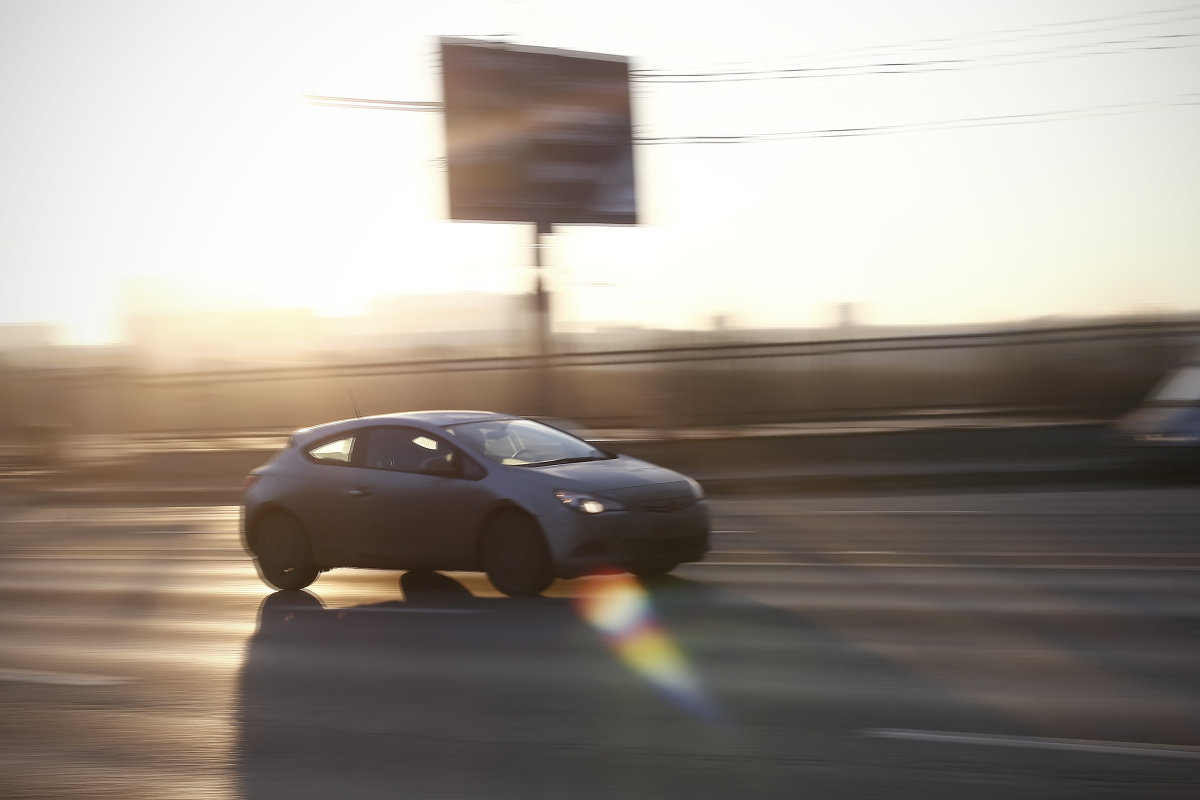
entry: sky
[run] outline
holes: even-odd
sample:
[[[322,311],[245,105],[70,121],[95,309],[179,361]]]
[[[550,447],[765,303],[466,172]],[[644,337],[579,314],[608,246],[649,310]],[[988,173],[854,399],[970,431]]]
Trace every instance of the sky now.
[[[556,227],[545,248],[557,324],[618,323],[665,327],[707,326],[717,317],[744,326],[811,326],[831,323],[839,304],[852,302],[863,323],[924,325],[1024,320],[1047,316],[1200,311],[1200,4],[1166,0],[845,0],[743,0],[737,4],[616,0],[601,5],[544,0],[421,3],[404,0],[0,0],[0,323],[48,322],[60,326],[64,344],[119,341],[121,310],[133,286],[170,286],[165,309],[302,306],[330,315],[359,313],[376,297],[406,293],[527,291],[532,282],[531,225],[447,221],[442,125],[439,114],[311,105],[305,95],[440,102],[438,36],[502,37],[513,43],[628,56],[632,62],[640,225]]]

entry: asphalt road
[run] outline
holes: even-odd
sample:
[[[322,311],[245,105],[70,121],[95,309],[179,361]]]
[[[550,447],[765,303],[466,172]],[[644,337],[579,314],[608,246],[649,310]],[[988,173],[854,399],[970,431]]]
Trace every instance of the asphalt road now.
[[[72,798],[464,798],[1188,798],[1200,797],[1200,491],[1181,488],[1065,492],[725,499],[715,501],[715,550],[709,560],[649,586],[618,575],[557,583],[543,599],[501,599],[481,576],[338,571],[326,574],[306,593],[269,594],[236,544],[236,508],[2,507],[0,518],[0,798]]]

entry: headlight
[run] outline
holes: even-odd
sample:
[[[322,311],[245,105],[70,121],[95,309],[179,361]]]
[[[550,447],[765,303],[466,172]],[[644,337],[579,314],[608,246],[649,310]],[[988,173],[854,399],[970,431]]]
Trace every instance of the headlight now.
[[[624,506],[610,498],[603,498],[588,494],[565,490],[556,490],[555,495],[557,499],[565,505],[580,513],[592,515],[610,511],[624,510]]]

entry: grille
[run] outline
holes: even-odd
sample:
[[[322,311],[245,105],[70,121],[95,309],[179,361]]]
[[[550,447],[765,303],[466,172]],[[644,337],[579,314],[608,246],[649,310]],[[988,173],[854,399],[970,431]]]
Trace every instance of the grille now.
[[[672,481],[665,483],[620,488],[605,490],[605,494],[610,496],[629,507],[640,508],[646,505],[654,505],[665,502],[672,502],[682,498],[690,498],[691,492],[689,485],[683,481]]]
[[[636,508],[641,511],[666,513],[667,512],[676,512],[689,507],[695,503],[695,499],[691,497],[677,497],[644,502],[637,505]]]

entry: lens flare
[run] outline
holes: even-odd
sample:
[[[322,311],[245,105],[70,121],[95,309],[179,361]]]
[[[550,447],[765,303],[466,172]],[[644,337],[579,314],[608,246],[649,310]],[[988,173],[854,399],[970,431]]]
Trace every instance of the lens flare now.
[[[649,595],[633,576],[626,574],[615,574],[594,578],[588,591],[578,596],[577,605],[580,615],[602,635],[609,646],[633,672],[648,682],[690,713],[715,722],[717,715],[697,675],[688,662],[686,656],[659,624]]]

